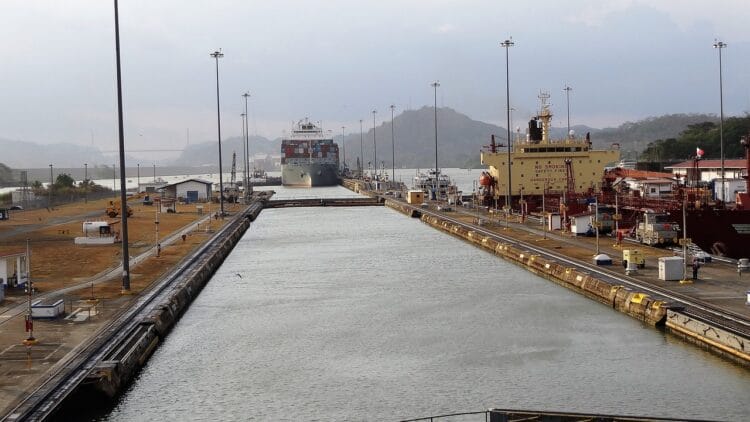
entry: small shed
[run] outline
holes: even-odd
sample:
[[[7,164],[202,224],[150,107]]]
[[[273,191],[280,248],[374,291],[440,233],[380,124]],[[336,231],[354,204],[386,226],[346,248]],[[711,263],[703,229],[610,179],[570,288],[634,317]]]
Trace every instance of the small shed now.
[[[195,202],[206,202],[211,196],[211,192],[213,183],[205,180],[192,178],[177,182],[163,186],[165,200],[166,199],[170,199],[183,201],[188,203]]]
[[[27,266],[28,258],[25,250],[13,253],[8,253],[0,255],[0,285],[11,288],[24,286],[28,279]]]
[[[594,214],[590,212],[581,213],[569,216],[571,225],[571,232],[576,235],[586,235],[593,234],[593,218]]]
[[[421,190],[409,190],[407,194],[407,202],[410,204],[420,204],[424,202],[424,192]]]

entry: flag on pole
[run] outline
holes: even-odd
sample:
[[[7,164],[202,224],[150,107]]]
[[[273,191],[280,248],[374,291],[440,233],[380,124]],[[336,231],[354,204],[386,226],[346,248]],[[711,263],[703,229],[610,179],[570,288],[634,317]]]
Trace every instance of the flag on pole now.
[[[704,151],[698,147],[696,149],[696,155],[698,158],[702,158],[703,154],[704,156]]]

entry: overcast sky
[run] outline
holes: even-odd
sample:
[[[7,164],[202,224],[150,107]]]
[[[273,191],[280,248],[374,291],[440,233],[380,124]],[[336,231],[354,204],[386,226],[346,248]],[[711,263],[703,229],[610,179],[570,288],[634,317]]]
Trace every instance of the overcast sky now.
[[[274,139],[296,119],[308,116],[339,134],[341,126],[359,132],[359,119],[365,119],[365,130],[372,126],[372,109],[378,109],[377,119],[390,118],[389,104],[395,104],[397,112],[433,103],[432,81],[439,79],[438,102],[477,119],[505,126],[505,51],[498,43],[511,35],[516,45],[510,49],[510,96],[515,118],[526,121],[538,106],[538,90],[550,91],[556,126],[565,126],[565,84],[571,86],[571,123],[602,127],[665,113],[719,113],[718,51],[712,47],[715,37],[729,44],[722,52],[725,115],[737,115],[750,110],[750,0],[604,1],[393,0],[267,1],[227,0],[120,0],[120,27],[127,149],[180,148],[189,140],[194,143],[216,139],[215,61],[208,54],[220,47],[226,56],[219,61],[223,137],[240,135],[244,91],[250,91],[251,132]],[[114,150],[117,141],[113,1],[99,0],[1,0],[0,13],[0,138],[46,143],[69,142]]]

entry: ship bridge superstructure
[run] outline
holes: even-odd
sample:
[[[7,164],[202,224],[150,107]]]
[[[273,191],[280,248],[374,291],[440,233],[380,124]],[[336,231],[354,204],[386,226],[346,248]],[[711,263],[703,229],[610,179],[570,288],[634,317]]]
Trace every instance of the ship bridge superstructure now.
[[[525,139],[511,140],[510,163],[508,161],[507,145],[497,145],[493,143],[481,151],[481,164],[488,166],[488,172],[492,178],[494,197],[499,200],[505,196],[508,188],[508,165],[511,166],[511,197],[542,195],[544,193],[556,193],[569,192],[572,187],[577,194],[600,190],[605,166],[620,161],[620,149],[615,147],[608,150],[594,150],[589,134],[584,137],[577,137],[572,130],[564,139],[551,140],[551,121],[553,115],[548,104],[549,94],[543,92],[539,95],[540,107],[538,113],[529,120]],[[574,180],[575,184],[569,184],[569,180]]]

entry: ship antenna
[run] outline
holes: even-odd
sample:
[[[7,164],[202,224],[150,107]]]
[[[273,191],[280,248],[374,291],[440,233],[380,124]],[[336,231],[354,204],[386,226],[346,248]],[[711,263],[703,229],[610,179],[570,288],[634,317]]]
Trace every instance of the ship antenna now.
[[[547,101],[550,97],[549,93],[545,91],[540,91],[538,97],[540,100],[541,105],[541,109],[538,117],[542,120],[542,142],[549,142],[550,123],[551,121],[552,115],[549,109],[549,105]]]

